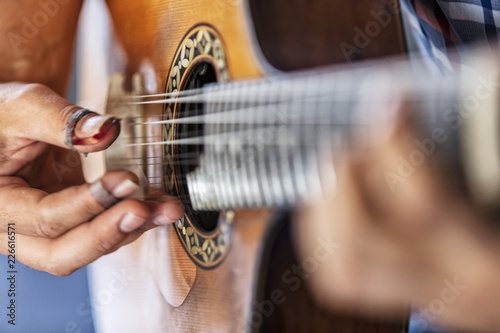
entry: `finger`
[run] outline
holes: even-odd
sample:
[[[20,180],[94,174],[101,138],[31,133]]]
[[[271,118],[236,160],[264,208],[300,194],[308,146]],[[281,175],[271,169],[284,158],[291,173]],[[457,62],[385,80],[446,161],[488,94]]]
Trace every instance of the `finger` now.
[[[16,252],[20,261],[31,267],[36,268],[60,276],[68,275],[98,258],[115,250],[127,239],[136,239],[141,233],[133,232],[146,222],[150,212],[146,205],[136,200],[125,200],[99,215],[90,222],[82,224],[56,239],[43,239],[21,235],[17,235],[17,243]],[[0,248],[2,253],[6,253],[6,246],[7,242],[3,233],[0,237]]]
[[[155,213],[150,210],[147,205],[136,200],[125,200],[107,210],[90,222],[82,224],[58,238],[51,240],[44,239],[40,240],[32,237],[19,236],[18,243],[18,252],[20,259],[28,265],[48,272],[55,275],[62,276],[70,274],[74,271],[92,262],[101,256],[114,251],[120,247],[131,242],[139,237],[145,230],[144,225],[156,214],[162,212],[177,219],[181,216],[178,205],[175,201],[159,202],[155,208]],[[164,212],[171,207],[175,212]],[[3,248],[3,253],[7,249]]]
[[[180,200],[172,196],[165,195],[153,200],[147,200],[143,202],[150,208],[151,214],[146,224],[141,227],[141,230],[148,230],[154,227],[159,226],[167,225],[175,222],[179,220],[184,216],[185,212],[184,208]]]
[[[29,188],[27,184],[18,182],[14,182],[0,188],[0,202],[10,203],[3,210],[2,215],[7,216],[9,221],[17,222],[18,233],[26,235],[47,238],[55,238],[78,225],[89,220],[107,208],[95,197],[90,190],[91,185],[87,184],[71,187],[49,195],[39,190]],[[132,173],[125,171],[112,171],[104,175],[100,180],[102,190],[109,196],[113,196],[117,200],[129,196],[139,188],[137,177]],[[28,211],[26,207],[32,207]]]
[[[78,108],[72,114],[66,122],[65,128],[63,134],[66,145],[83,153],[94,152],[102,150],[108,147],[112,144],[119,134],[120,128],[119,120],[117,118],[107,115],[97,115],[99,114]],[[80,117],[83,113],[84,117]]]
[[[360,190],[365,196],[365,201],[368,205],[371,216],[380,222],[384,222],[390,231],[396,231],[410,235],[433,226],[428,214],[434,214],[437,206],[441,208],[445,205],[441,179],[437,177],[436,170],[429,161],[433,156],[426,157],[415,144],[413,130],[407,126],[401,126],[390,139],[374,149],[371,154],[366,154],[357,175]],[[414,155],[424,156],[422,163],[417,165],[412,163]]]
[[[168,225],[181,219],[185,213],[184,207],[180,199],[170,195],[166,195],[163,191],[155,191],[150,193],[144,202],[151,210],[151,215],[147,222],[141,229],[148,230],[156,226]]]
[[[338,251],[338,270],[346,273],[346,277],[340,287],[343,291],[350,290],[349,297],[359,301],[372,299],[389,308],[393,305],[397,307],[408,302],[412,285],[407,278],[415,272],[413,265],[419,263],[420,248],[422,237],[415,230],[402,234],[401,230],[405,229],[405,220],[419,216],[418,212],[407,210],[407,216],[392,215],[387,212],[385,207],[379,206],[379,199],[373,190],[367,176],[375,163],[375,158],[358,161],[351,161],[339,176],[340,182],[339,194],[332,205],[337,213],[339,223],[334,223],[331,227],[334,234],[345,231],[347,235],[344,248]],[[399,285],[405,288],[393,288]],[[397,293],[391,292],[398,289]]]
[[[179,201],[172,197],[165,196],[159,202],[146,204],[135,200],[126,200],[119,203],[104,212],[90,222],[82,224],[56,239],[43,239],[17,234],[16,239],[16,252],[20,260],[28,266],[60,276],[68,275],[80,268],[92,262],[101,256],[112,252],[124,245],[128,244],[136,239],[145,231],[157,225],[152,222],[160,213],[169,216],[173,221],[181,218],[184,211]],[[0,234],[0,253],[8,254],[8,243],[6,234]]]
[[[72,104],[57,94],[49,88],[39,84],[18,84],[15,88],[18,92],[14,108],[19,111],[14,120],[9,113],[9,119],[2,119],[2,122],[9,122],[16,130],[13,137],[20,137],[44,142],[68,149],[67,140],[67,126],[71,119],[73,114],[82,108]],[[93,113],[81,118],[74,125],[71,138],[75,149],[81,152],[93,152],[105,149],[115,140],[120,130],[118,119]]]
[[[399,268],[400,258],[400,248],[395,245],[380,232],[381,226],[374,218],[379,214],[366,195],[363,182],[364,172],[364,165],[359,161],[350,161],[337,168],[338,184],[336,191],[308,213],[307,222],[314,221],[313,225],[309,223],[302,223],[301,231],[305,230],[309,239],[307,244],[302,239],[305,234],[299,233],[304,253],[315,254],[320,240],[329,236],[340,245],[333,254],[322,260],[317,269],[312,275],[313,282],[312,288],[321,301],[327,305],[361,309],[361,304],[366,300],[379,300],[384,299],[383,303],[387,305],[400,304],[400,300],[406,300],[405,295],[401,293],[397,295],[387,292],[379,293],[388,286],[388,272],[393,272]],[[373,284],[366,281],[376,281],[377,288],[373,288]]]

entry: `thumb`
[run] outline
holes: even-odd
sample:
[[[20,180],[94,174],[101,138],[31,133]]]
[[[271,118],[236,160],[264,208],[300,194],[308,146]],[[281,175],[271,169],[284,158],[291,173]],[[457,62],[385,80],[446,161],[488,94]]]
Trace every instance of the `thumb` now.
[[[71,148],[84,153],[99,151],[108,148],[120,133],[119,119],[108,115],[101,115],[84,109],[71,103],[46,86],[38,84],[29,84],[19,88],[23,91],[19,96],[18,101],[22,108],[16,108],[30,113],[23,117],[24,121],[16,122],[23,127],[18,133],[23,133],[26,138],[47,143],[65,148]]]
[[[83,109],[76,106],[72,105],[62,110],[64,126],[62,133],[64,144],[68,147],[84,153],[100,151],[110,146],[118,136],[120,131],[120,124],[118,119],[109,115],[101,115],[87,109]]]

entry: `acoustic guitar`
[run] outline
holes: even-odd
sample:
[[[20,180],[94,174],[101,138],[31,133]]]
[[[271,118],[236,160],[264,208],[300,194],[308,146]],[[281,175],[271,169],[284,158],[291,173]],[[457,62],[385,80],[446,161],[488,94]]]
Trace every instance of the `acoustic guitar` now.
[[[317,306],[307,291],[307,274],[312,268],[295,256],[288,225],[289,212],[296,203],[314,196],[328,179],[329,171],[319,166],[323,151],[330,159],[336,150],[360,144],[369,144],[370,138],[356,139],[379,118],[390,114],[393,93],[398,92],[412,105],[411,93],[423,90],[435,102],[426,104],[427,114],[436,113],[442,103],[453,102],[462,86],[454,80],[427,85],[411,75],[407,65],[396,61],[389,65],[325,67],[330,65],[405,53],[400,8],[397,1],[379,0],[340,1],[336,0],[188,0],[184,1],[158,0],[108,0],[117,34],[128,54],[126,73],[112,77],[107,112],[123,118],[122,135],[104,156],[105,169],[128,168],[140,175],[145,196],[151,191],[162,190],[181,198],[186,208],[186,215],[174,225],[153,230],[141,239],[143,258],[155,298],[138,300],[134,305],[151,314],[151,322],[143,324],[152,332],[400,332],[406,331],[407,315],[388,323],[378,318],[331,312]],[[384,107],[388,111],[378,117],[373,111],[368,118],[361,115],[366,109],[381,111]],[[395,72],[401,77],[397,84],[389,84]],[[429,117],[434,129],[440,123]],[[375,99],[380,107],[372,107]]]

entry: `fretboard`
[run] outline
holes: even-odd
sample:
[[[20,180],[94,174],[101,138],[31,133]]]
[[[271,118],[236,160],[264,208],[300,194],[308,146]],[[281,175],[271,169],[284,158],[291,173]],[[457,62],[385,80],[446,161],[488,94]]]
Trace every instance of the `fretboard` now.
[[[403,114],[409,115],[418,134],[417,140],[431,139],[438,134],[446,138],[436,149],[450,167],[460,167],[459,136],[466,114],[482,111],[483,102],[471,105],[476,90],[488,80],[472,71],[453,76],[437,77],[425,72],[415,72],[407,62],[378,62],[352,68],[328,69],[279,76],[257,81],[216,84],[205,89],[202,95],[205,102],[203,141],[204,149],[198,169],[186,176],[193,208],[203,210],[212,210],[261,207],[291,206],[298,202],[315,198],[327,188],[335,184],[335,162],[362,149],[367,149],[388,134]]]

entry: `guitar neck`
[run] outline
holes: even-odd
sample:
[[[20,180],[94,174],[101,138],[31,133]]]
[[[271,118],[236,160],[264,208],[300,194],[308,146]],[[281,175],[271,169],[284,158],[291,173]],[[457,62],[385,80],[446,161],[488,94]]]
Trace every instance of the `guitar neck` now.
[[[204,145],[198,168],[187,176],[189,194],[194,209],[217,210],[242,208],[291,206],[301,201],[315,198],[335,183],[334,163],[343,157],[371,146],[391,133],[391,129],[403,117],[411,119],[416,134],[415,149],[421,151],[426,158],[436,154],[447,170],[465,170],[465,182],[473,197],[483,206],[489,206],[499,198],[498,183],[485,180],[484,173],[496,180],[495,160],[498,150],[496,144],[492,145],[497,129],[491,126],[484,127],[485,120],[491,123],[496,116],[496,92],[489,76],[475,71],[466,71],[459,75],[437,77],[423,72],[415,73],[407,62],[395,61],[391,63],[376,62],[355,67],[318,70],[279,76],[265,80],[212,85],[203,91],[204,109],[204,134],[198,141]],[[490,151],[478,154],[478,145]],[[386,170],[396,176],[399,170]]]

